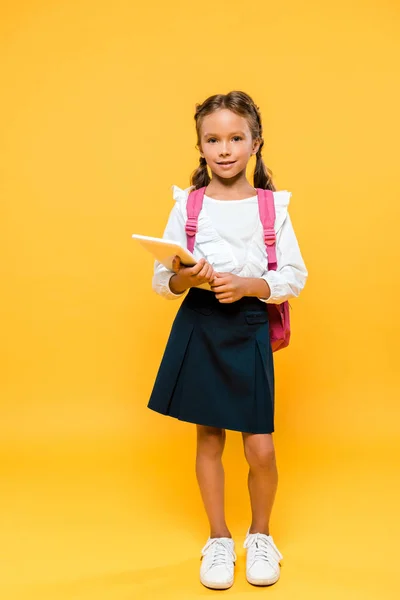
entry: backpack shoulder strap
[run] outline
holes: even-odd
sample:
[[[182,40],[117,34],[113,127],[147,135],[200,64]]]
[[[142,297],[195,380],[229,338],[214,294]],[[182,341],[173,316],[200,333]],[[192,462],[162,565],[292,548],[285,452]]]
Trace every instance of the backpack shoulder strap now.
[[[262,223],[268,260],[268,270],[277,270],[276,242],[276,236],[274,227],[276,214],[275,209],[273,191],[257,188],[258,203],[260,219]]]
[[[206,187],[203,187],[190,192],[187,201],[187,219],[185,228],[187,239],[187,247],[190,252],[193,252],[195,243],[195,238],[198,227],[198,218],[202,208],[204,195]]]

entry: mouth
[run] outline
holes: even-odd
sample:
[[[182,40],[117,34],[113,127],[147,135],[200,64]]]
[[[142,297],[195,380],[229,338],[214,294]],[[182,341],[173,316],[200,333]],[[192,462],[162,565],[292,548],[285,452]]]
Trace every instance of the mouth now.
[[[230,166],[234,164],[235,164],[236,161],[226,161],[222,162],[218,162],[217,164],[221,166]]]

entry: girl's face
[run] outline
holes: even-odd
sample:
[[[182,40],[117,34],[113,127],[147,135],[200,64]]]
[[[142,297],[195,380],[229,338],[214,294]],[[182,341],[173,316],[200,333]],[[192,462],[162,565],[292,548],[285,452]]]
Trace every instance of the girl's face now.
[[[220,109],[204,117],[201,122],[200,139],[199,147],[201,156],[204,157],[213,174],[224,179],[230,179],[245,170],[251,155],[256,153],[260,144],[260,140],[253,140],[249,127],[247,119],[227,109]]]

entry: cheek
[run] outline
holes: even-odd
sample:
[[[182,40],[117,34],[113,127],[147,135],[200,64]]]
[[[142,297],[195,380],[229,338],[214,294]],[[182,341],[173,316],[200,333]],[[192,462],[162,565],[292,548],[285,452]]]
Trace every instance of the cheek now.
[[[240,149],[238,153],[241,158],[244,159],[248,160],[251,157],[252,153],[252,148],[243,145]]]

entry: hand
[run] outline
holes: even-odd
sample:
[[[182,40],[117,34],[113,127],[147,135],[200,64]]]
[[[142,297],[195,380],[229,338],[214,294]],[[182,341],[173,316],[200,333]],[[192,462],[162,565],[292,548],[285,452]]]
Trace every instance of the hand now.
[[[244,278],[230,273],[216,273],[210,289],[215,292],[216,296],[220,303],[232,303],[242,298],[246,294]]]
[[[199,286],[205,283],[209,283],[213,281],[215,274],[213,267],[202,257],[193,267],[186,267],[182,265],[179,256],[175,256],[173,260],[172,269],[177,277],[176,285],[184,290],[193,287]],[[170,281],[176,287],[173,281],[174,277]]]

